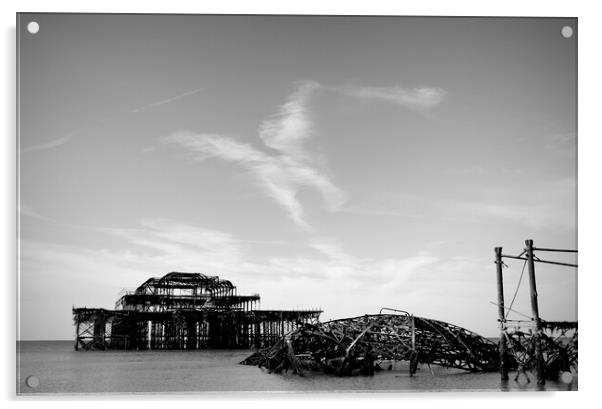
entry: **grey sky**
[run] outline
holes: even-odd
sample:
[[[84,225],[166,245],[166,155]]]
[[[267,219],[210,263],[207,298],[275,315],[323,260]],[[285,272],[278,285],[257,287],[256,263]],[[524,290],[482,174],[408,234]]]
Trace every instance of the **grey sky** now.
[[[559,35],[563,25],[577,26],[575,19],[501,19],[357,17],[30,15],[20,16],[21,335],[23,339],[69,339],[72,335],[71,305],[112,307],[119,291],[170,271],[193,271],[220,275],[236,283],[240,293],[261,293],[263,308],[323,307],[325,319],[374,313],[384,306],[462,325],[485,335],[495,335],[497,316],[493,248],[502,245],[507,253],[519,253],[528,237],[544,247],[576,248],[576,40]],[[576,319],[576,273],[566,268],[537,266],[541,313],[544,319]],[[508,262],[506,293],[511,298],[522,264]],[[519,312],[530,312],[526,285],[522,287],[514,306]],[[40,32],[32,36],[24,28],[33,18],[40,23]]]

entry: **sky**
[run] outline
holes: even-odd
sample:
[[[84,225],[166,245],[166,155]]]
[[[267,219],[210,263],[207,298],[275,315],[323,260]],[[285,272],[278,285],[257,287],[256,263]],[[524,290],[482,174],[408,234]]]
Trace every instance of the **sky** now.
[[[519,255],[526,239],[533,239],[536,247],[577,249],[576,35],[564,39],[560,29],[568,24],[577,31],[575,19],[276,16],[202,16],[21,14],[19,24],[19,318],[21,339],[73,339],[72,306],[113,308],[120,291],[135,288],[149,277],[175,271],[198,272],[231,280],[242,294],[261,294],[261,309],[322,308],[322,320],[377,313],[383,307],[405,310],[419,316],[450,322],[489,337],[498,333],[494,247],[502,246],[505,254]],[[577,272],[573,268],[536,264],[540,315],[546,320],[577,320]],[[520,280],[523,261],[507,259],[504,274],[507,306],[518,287],[512,309],[530,316],[527,274]],[[539,252],[541,259],[575,262],[575,258]],[[27,33],[26,24],[34,19],[40,26],[38,34]]]

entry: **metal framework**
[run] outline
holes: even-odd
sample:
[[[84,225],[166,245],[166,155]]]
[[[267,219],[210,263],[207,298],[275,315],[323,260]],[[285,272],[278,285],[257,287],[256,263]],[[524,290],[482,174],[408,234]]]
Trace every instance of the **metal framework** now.
[[[535,262],[577,268],[577,264],[553,261],[543,260],[536,256],[535,252],[571,253],[578,254],[577,250],[542,248],[535,248],[532,240],[526,240],[524,250],[517,256],[502,254],[502,247],[495,247],[495,258],[498,295],[498,320],[500,324],[499,355],[499,368],[502,381],[509,380],[508,369],[518,369],[515,379],[516,382],[522,372],[530,383],[527,370],[532,368],[536,370],[538,384],[545,384],[545,379],[554,379],[558,377],[559,373],[572,370],[577,372],[578,356],[577,352],[578,338],[578,322],[554,322],[541,319],[539,311],[535,272]],[[524,260],[528,270],[530,292],[531,310],[532,315],[528,321],[521,320],[515,321],[508,320],[506,310],[513,311],[511,307],[505,308],[503,280],[503,258]]]
[[[347,375],[359,373],[369,374],[374,371],[374,363],[380,361],[410,361],[410,375],[415,373],[418,363],[442,365],[441,366],[461,369],[472,372],[497,370],[498,364],[498,349],[495,343],[468,330],[445,322],[413,316],[405,312],[399,314],[388,314],[368,315],[316,324],[306,324],[283,337],[274,346],[259,351],[244,360],[242,364],[265,367],[272,372],[279,372],[290,369],[301,375],[306,369],[318,370],[339,375]]]
[[[527,370],[537,366],[536,344],[539,340],[540,344],[543,373],[543,379],[557,379],[562,372],[578,372],[578,330],[576,322],[557,321],[551,322],[542,320],[539,338],[533,328],[525,328],[524,321],[521,321],[513,327],[506,327],[503,334],[508,354],[507,360],[512,362],[511,366],[517,370],[514,380],[518,381],[522,373],[530,383]]]
[[[294,329],[299,323],[316,322],[322,311],[318,309],[298,310],[257,310],[256,306],[260,299],[260,295],[238,295],[236,288],[230,281],[198,273],[172,272],[160,278],[150,278],[133,291],[122,291],[113,311],[101,308],[73,308],[74,323],[76,327],[75,349],[186,349],[263,347],[273,344],[285,333]]]

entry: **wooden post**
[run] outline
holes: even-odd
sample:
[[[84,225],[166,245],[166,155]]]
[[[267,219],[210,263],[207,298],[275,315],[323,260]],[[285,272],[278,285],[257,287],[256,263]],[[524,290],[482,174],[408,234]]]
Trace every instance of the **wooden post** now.
[[[415,318],[412,314],[410,318],[411,330],[411,346],[412,350],[410,354],[409,376],[412,377],[416,372],[418,364],[418,358],[416,349],[415,326]]]
[[[152,349],[152,321],[150,320],[148,320],[147,325],[147,349]]]
[[[502,263],[502,247],[496,247],[495,250],[496,261],[495,259],[497,278],[498,308],[498,313],[500,325],[499,351],[500,371],[501,380],[505,381],[509,379],[508,373],[507,356],[507,343],[505,334],[506,328],[503,282]]]
[[[412,350],[415,350],[416,348],[415,328],[415,319],[413,315],[411,317],[411,342]]]
[[[531,305],[533,318],[535,325],[534,337],[535,347],[537,379],[537,383],[541,385],[545,384],[544,365],[543,354],[541,346],[541,323],[539,315],[535,275],[533,247],[533,240],[525,240],[526,247],[528,268],[529,272],[529,277],[531,300]]]
[[[105,313],[99,310],[94,316],[93,339],[93,347],[99,349],[105,349],[105,336],[106,318]]]
[[[77,318],[76,331],[75,339],[75,343],[74,347],[75,351],[77,351],[79,350],[79,346],[80,328],[80,318],[78,314]]]
[[[280,336],[284,336],[285,335],[284,322],[283,318],[283,314],[284,313],[280,312],[280,325],[281,327],[280,332]]]

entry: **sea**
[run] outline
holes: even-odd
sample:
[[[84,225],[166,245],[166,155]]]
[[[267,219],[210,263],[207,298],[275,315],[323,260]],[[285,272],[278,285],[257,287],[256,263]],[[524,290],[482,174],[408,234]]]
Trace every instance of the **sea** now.
[[[509,381],[501,382],[499,373],[471,373],[434,366],[422,365],[414,376],[410,378],[407,363],[397,362],[391,369],[378,372],[373,376],[338,377],[316,372],[307,373],[303,378],[290,372],[285,374],[271,374],[263,369],[238,363],[251,354],[252,350],[140,351],[75,351],[73,341],[17,341],[17,375],[16,386],[18,395],[57,395],[147,393],[151,394],[258,392],[272,393],[283,392],[409,392],[500,391],[516,392],[523,391],[576,391],[578,387],[578,377],[576,373],[563,375],[559,381],[547,381],[544,386],[538,386],[534,373],[529,374],[531,382],[527,383],[523,374],[516,383],[511,372]]]

